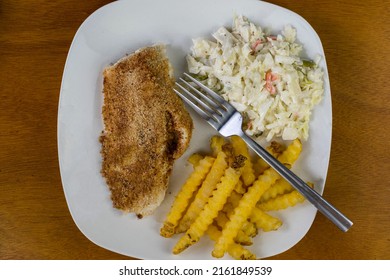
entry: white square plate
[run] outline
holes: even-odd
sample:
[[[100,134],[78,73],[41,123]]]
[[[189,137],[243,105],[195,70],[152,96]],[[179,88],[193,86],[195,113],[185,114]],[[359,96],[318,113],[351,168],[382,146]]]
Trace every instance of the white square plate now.
[[[139,48],[158,43],[167,44],[168,55],[175,70],[176,78],[186,69],[185,55],[190,51],[192,39],[200,36],[207,37],[221,26],[231,27],[234,14],[242,14],[257,24],[278,33],[288,24],[296,28],[298,41],[303,44],[307,56],[311,58],[320,54],[323,58],[320,65],[324,71],[325,97],[315,108],[311,119],[309,140],[303,143],[303,151],[298,161],[294,166],[294,171],[304,179],[314,182],[319,193],[323,192],[329,162],[332,126],[331,98],[328,73],[321,41],[311,26],[300,16],[286,9],[257,0],[166,0],[162,1],[144,0],[124,0],[111,3],[99,9],[86,19],[77,32],[70,48],[64,71],[61,89],[58,116],[58,145],[60,169],[65,196],[73,219],[85,236],[98,245],[114,252],[142,259],[211,259],[212,243],[206,238],[176,257],[170,252],[178,238],[166,239],[159,235],[159,230],[175,195],[191,170],[186,160],[191,153],[208,149],[209,138],[217,133],[193,114],[195,128],[189,149],[175,164],[166,199],[153,215],[140,220],[131,214],[124,214],[113,208],[108,188],[100,173],[101,163],[99,136],[103,128],[101,114],[102,100],[102,72],[105,67]],[[274,214],[282,219],[284,224],[278,231],[259,234],[250,248],[260,259],[283,252],[296,244],[309,231],[317,210],[307,202],[297,206]]]

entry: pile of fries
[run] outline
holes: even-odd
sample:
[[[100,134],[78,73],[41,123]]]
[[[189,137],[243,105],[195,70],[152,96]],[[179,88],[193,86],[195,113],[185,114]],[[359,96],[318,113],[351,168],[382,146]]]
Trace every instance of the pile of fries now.
[[[173,248],[173,253],[178,254],[197,242],[204,235],[208,235],[215,243],[211,255],[216,258],[222,258],[227,252],[233,259],[256,259],[256,256],[245,247],[251,245],[255,236],[261,231],[268,231],[277,230],[282,224],[281,220],[268,214],[268,211],[278,210],[293,206],[304,201],[304,197],[287,182],[273,169],[260,158],[252,159],[244,141],[239,136],[233,136],[228,139],[218,136],[212,136],[210,143],[212,154],[208,155],[193,154],[188,159],[194,169],[177,195],[160,231],[163,237],[171,237],[175,234],[184,233]],[[289,169],[300,155],[302,148],[301,142],[297,139],[291,142],[287,147],[275,142],[271,143],[267,150]]]

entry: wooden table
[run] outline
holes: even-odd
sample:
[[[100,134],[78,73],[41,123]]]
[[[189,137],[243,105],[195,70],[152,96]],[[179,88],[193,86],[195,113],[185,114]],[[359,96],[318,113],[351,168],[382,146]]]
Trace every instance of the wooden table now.
[[[99,0],[83,1],[69,0],[49,1],[3,0],[0,5],[0,210],[0,259],[129,259],[124,256],[102,249],[87,239],[77,228],[71,217],[65,200],[60,177],[57,153],[57,112],[61,80],[68,49],[75,33],[82,22],[93,12],[111,1]],[[322,41],[328,65],[332,92],[333,112],[333,134],[330,164],[324,196],[354,221],[354,225],[347,234],[340,231],[319,213],[307,235],[295,247],[271,259],[390,259],[390,150],[389,139],[390,75],[390,5],[384,1],[323,0],[309,1],[274,0],[269,2],[288,8],[304,17],[316,30]]]

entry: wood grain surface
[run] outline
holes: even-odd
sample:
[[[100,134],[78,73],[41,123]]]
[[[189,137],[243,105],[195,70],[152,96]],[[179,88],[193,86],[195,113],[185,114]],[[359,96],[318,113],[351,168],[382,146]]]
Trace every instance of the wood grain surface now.
[[[90,14],[110,1],[96,0],[84,1],[68,0],[50,1],[2,0],[0,6],[0,259],[126,259],[130,258],[101,248],[90,241],[81,233],[73,221],[67,206],[62,187],[57,156],[57,114],[61,80],[67,53],[74,35],[80,25]],[[354,221],[354,226],[346,233],[341,232],[319,213],[309,232],[295,247],[269,259],[390,259],[390,147],[389,143],[390,105],[390,7],[389,1],[318,0],[308,1],[275,0],[271,2],[289,9],[301,15],[311,24],[321,38],[326,56],[330,78],[333,110],[333,132],[331,157],[324,197],[335,205]]]

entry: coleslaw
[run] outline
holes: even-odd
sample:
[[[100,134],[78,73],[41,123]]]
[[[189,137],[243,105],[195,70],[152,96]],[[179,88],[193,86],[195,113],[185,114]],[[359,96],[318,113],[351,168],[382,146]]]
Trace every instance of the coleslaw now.
[[[243,16],[235,16],[231,31],[221,26],[213,35],[214,41],[202,38],[194,39],[191,52],[187,57],[189,72],[194,74],[208,86],[220,94],[244,115],[246,134],[256,137],[264,137],[268,142],[277,137],[286,140],[298,139],[307,140],[309,133],[309,121],[314,106],[320,102],[324,93],[323,82],[323,70],[317,65],[322,57],[317,57],[313,60],[306,60],[300,57],[304,47],[296,41],[296,30],[290,26],[285,26],[280,34],[272,35]]]

